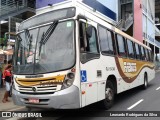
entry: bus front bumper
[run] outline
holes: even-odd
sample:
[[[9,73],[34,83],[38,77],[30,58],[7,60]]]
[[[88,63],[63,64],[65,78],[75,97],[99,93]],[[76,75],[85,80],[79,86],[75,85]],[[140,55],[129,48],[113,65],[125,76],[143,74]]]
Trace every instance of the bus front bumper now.
[[[12,95],[14,103],[15,104],[21,106],[34,107],[47,108],[64,109],[73,109],[80,108],[80,104],[79,91],[78,87],[77,87],[73,85],[72,86],[66,89],[59,91],[58,91],[53,94],[37,95],[22,94],[16,90],[14,88],[12,91]],[[39,100],[39,103],[31,103],[30,104],[29,99],[34,99]]]

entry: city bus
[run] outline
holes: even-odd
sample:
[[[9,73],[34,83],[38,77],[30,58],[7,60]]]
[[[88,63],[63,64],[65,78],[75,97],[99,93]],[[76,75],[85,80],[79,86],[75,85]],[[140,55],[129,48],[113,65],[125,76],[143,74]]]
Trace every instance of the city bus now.
[[[41,13],[36,15],[21,23],[18,29],[16,42],[15,44],[14,67],[14,81],[12,93],[14,103],[21,106],[25,106],[29,108],[35,107],[61,109],[75,109],[82,108],[93,103],[100,102],[105,109],[108,109],[112,107],[114,103],[115,95],[136,87],[141,86],[147,89],[148,84],[155,76],[152,52],[150,48],[146,46],[142,43],[118,29],[113,25],[108,22],[106,18],[99,13],[89,7],[78,2],[73,4],[71,3],[56,5],[58,6],[50,6]]]

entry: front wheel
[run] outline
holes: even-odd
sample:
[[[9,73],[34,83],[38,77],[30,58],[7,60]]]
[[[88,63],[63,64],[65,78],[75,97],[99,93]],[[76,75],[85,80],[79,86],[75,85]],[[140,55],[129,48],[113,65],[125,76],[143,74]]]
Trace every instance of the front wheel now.
[[[107,81],[106,85],[105,94],[105,99],[101,102],[103,103],[103,107],[108,110],[109,109],[113,106],[115,96],[115,92],[113,83],[111,81]]]

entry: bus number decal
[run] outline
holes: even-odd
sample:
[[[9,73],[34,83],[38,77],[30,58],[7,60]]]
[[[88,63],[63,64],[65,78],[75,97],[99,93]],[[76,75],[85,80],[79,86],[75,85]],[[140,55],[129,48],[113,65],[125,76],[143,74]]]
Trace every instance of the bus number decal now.
[[[87,74],[86,70],[81,70],[81,82],[87,82]]]
[[[115,67],[106,67],[106,71],[115,71]]]

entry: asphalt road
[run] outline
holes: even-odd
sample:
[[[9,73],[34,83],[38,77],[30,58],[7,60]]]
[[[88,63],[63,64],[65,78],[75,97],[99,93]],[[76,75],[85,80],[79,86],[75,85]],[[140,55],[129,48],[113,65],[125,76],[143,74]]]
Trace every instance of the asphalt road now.
[[[117,95],[114,106],[108,111],[106,110],[102,110],[99,106],[99,104],[95,104],[91,105],[79,110],[57,110],[49,109],[47,113],[53,117],[43,118],[33,118],[32,120],[67,120],[76,120],[98,120],[136,120],[134,119],[143,120],[160,120],[160,117],[137,117],[139,118],[133,117],[107,117],[109,111],[114,111],[126,114],[127,111],[133,113],[136,111],[148,111],[148,113],[153,113],[155,114],[150,114],[150,116],[156,116],[156,111],[160,116],[160,73],[159,71],[156,75],[155,79],[150,82],[148,88],[145,90],[143,90],[139,87],[125,92],[118,95]],[[32,119],[30,118],[10,118],[6,120],[30,120]],[[34,109],[31,111],[37,111],[42,112],[47,110],[38,109]],[[17,109],[17,111],[27,111],[27,109],[25,108],[20,108],[22,109]],[[137,113],[139,116],[141,113],[140,114]],[[126,112],[122,112],[125,111],[126,111]]]

